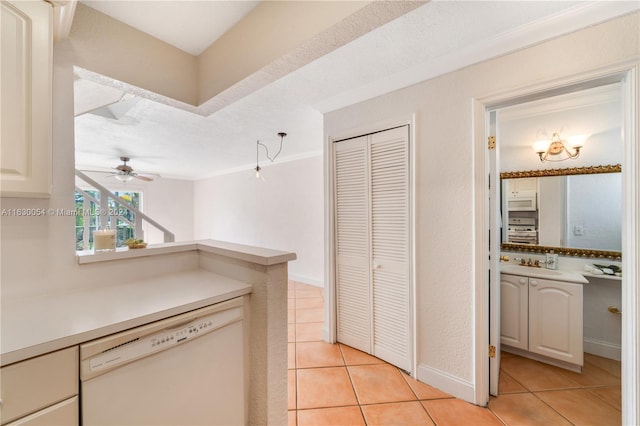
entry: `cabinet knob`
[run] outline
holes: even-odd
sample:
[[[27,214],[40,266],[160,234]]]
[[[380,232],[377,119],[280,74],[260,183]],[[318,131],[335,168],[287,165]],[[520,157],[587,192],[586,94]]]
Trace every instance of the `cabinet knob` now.
[[[519,281],[520,284],[525,284],[527,283],[527,279],[525,278],[520,278]]]
[[[535,280],[530,280],[530,285],[533,286],[537,286],[538,284],[539,283]]]

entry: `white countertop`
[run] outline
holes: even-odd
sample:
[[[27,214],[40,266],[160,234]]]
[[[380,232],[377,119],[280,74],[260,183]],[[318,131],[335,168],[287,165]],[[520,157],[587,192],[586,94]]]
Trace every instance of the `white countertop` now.
[[[3,297],[1,310],[0,365],[5,365],[97,338],[247,294],[251,292],[251,285],[200,269],[148,279],[96,287],[89,285],[85,288],[12,299]],[[118,255],[117,253],[107,253],[99,256]]]
[[[199,251],[212,253],[267,266],[291,261],[296,259],[296,254],[294,253],[221,241],[215,240],[200,240],[189,242],[169,243],[150,245],[145,248],[139,249],[118,248],[116,251],[110,252],[95,253],[92,251],[82,251],[77,253],[77,259],[79,264],[83,264],[136,258],[182,252],[189,251]]]
[[[536,267],[523,266],[516,264],[500,264],[500,272],[502,273],[525,276],[529,277],[574,283],[587,284],[588,280],[580,272],[565,270],[553,270],[544,268]]]

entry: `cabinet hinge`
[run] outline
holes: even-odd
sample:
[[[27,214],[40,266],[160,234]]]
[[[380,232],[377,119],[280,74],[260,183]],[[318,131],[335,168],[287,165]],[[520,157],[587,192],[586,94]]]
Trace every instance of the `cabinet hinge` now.
[[[492,345],[489,345],[489,357],[491,358],[495,358],[496,356],[496,347]]]
[[[488,139],[488,149],[491,150],[495,149],[496,139],[496,137],[494,136],[489,136]]]

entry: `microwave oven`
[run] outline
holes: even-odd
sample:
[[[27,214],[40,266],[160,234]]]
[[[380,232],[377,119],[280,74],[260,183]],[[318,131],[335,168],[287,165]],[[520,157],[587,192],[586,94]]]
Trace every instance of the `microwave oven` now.
[[[537,208],[537,195],[535,192],[527,193],[523,193],[521,192],[516,195],[510,196],[507,201],[509,211],[535,211]]]

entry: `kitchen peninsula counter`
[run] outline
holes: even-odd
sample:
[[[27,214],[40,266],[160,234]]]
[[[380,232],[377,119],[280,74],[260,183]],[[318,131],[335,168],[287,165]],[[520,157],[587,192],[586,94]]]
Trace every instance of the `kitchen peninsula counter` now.
[[[130,250],[124,249],[104,253],[80,252],[75,256],[75,270],[55,276],[43,276],[41,283],[12,283],[12,294],[3,291],[1,301],[0,362],[3,366],[203,307],[250,294],[249,313],[249,416],[252,424],[286,424],[287,417],[287,326],[288,262],[296,259],[295,253],[212,240],[150,245],[146,248]]]
[[[2,366],[108,335],[244,295],[252,291],[251,285],[204,270],[195,270],[141,280],[117,282],[113,284],[66,291],[56,291],[12,299],[7,297],[2,299],[0,360]]]

